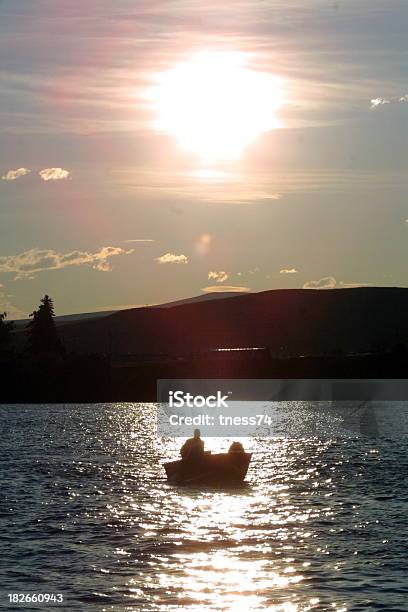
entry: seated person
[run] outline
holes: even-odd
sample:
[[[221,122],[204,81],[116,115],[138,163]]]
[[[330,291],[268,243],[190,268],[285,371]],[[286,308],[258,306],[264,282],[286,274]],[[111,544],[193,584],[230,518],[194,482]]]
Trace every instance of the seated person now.
[[[204,454],[204,443],[200,437],[200,430],[195,428],[194,433],[194,437],[189,439],[185,442],[181,448],[180,452],[182,459],[193,458],[198,457]]]
[[[245,453],[244,448],[241,442],[235,441],[230,445],[228,452],[229,453]]]

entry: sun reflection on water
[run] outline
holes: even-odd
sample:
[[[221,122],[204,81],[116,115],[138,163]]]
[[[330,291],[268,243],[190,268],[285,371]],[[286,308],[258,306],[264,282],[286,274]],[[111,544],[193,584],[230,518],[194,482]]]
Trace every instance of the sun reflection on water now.
[[[133,544],[116,555],[130,568],[133,559],[142,553],[146,561],[128,583],[130,599],[138,599],[141,593],[154,605],[171,605],[172,609],[240,611],[275,610],[312,610],[321,604],[307,586],[307,575],[311,570],[310,554],[328,555],[327,545],[320,542],[313,524],[316,520],[333,521],[334,513],[329,504],[320,502],[317,508],[310,500],[322,486],[329,496],[333,487],[332,470],[326,473],[331,477],[322,479],[321,471],[327,467],[324,463],[317,465],[330,443],[313,440],[299,442],[288,438],[262,439],[241,439],[246,450],[254,452],[247,485],[233,490],[181,488],[164,484],[160,462],[177,458],[182,439],[154,438],[154,422],[145,416],[143,422],[147,445],[152,458],[146,464],[148,478],[138,475],[138,491],[129,495],[127,512],[114,507],[110,509],[116,520],[129,520],[128,512],[141,516]],[[219,438],[205,438],[206,448],[214,452],[225,451],[232,440]],[[124,445],[140,449],[140,436],[126,432]]]
[[[311,610],[315,604],[310,601],[301,605],[291,601],[295,589],[304,579],[303,571],[308,567],[292,556],[297,544],[306,550],[313,532],[305,527],[313,517],[312,507],[301,511],[291,499],[285,477],[269,482],[270,471],[262,456],[261,448],[265,441],[241,439],[247,450],[258,450],[256,480],[252,474],[248,486],[236,490],[188,489],[169,487],[162,506],[163,522],[175,546],[173,553],[157,559],[167,571],[157,573],[153,579],[157,591],[172,594],[191,610],[205,609],[230,611],[281,610]],[[273,446],[273,462],[277,465],[286,462],[292,450],[286,441],[274,441]],[[205,439],[206,447],[217,453],[229,447],[230,439]],[[144,537],[149,538],[152,534],[148,523],[141,526],[145,528]],[[175,503],[178,510],[169,517],[167,511]],[[314,470],[309,470],[308,478],[312,478]],[[168,453],[168,441],[164,441]]]
[[[4,552],[10,567],[18,563],[29,585],[30,576],[47,583],[57,593],[61,588],[61,575],[69,599],[77,609],[145,611],[256,612],[264,610],[285,611],[368,609],[374,600],[387,609],[405,609],[406,581],[402,569],[405,552],[400,535],[405,527],[406,505],[398,494],[402,470],[406,468],[406,445],[353,437],[327,439],[286,437],[242,439],[245,448],[253,453],[246,486],[229,490],[170,486],[166,481],[162,463],[177,458],[182,439],[156,437],[154,405],[118,405],[47,407],[32,414],[29,407],[13,413],[12,444],[4,455],[5,462],[18,446],[20,454],[13,457],[12,465],[18,465],[18,471],[12,469],[15,500],[12,504],[18,547]],[[214,452],[227,449],[232,440],[208,438],[205,445]],[[28,545],[44,551],[39,563],[33,556],[22,557],[20,551]],[[390,579],[383,570],[391,558],[395,562]],[[31,447],[24,445],[29,427]],[[6,584],[10,593],[16,585]],[[37,521],[32,523],[33,507]]]

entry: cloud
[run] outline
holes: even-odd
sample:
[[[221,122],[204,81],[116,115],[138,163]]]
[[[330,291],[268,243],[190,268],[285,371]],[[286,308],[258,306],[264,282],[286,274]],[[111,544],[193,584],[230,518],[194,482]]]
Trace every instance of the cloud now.
[[[314,280],[306,282],[303,286],[304,289],[323,289],[346,288],[354,288],[371,286],[370,283],[351,282],[338,281],[332,276],[327,276],[329,277],[324,277],[318,280]]]
[[[383,98],[378,98],[380,97],[373,99],[371,99],[370,103],[370,107],[371,109],[375,109],[380,106],[388,104],[392,103],[391,102],[390,100]]]
[[[313,280],[306,282],[303,286],[304,289],[332,289],[337,286],[337,282],[335,278],[331,276],[327,276],[329,277],[324,277],[318,280]]]
[[[339,287],[344,288],[352,288],[367,287],[372,286],[372,283],[364,283],[356,282],[348,283],[341,281],[340,282],[338,285]]]
[[[131,243],[148,242],[154,242],[154,240],[152,239],[128,239],[123,241],[126,243]]]
[[[291,269],[281,269],[279,273],[282,274],[297,274],[298,272],[298,270],[294,268],[289,268]]]
[[[229,292],[246,293],[251,291],[251,289],[247,287],[239,286],[233,286],[227,285],[219,286],[221,285],[217,285],[213,286],[209,286],[201,289],[201,291],[205,292],[206,293]]]
[[[20,309],[12,303],[11,298],[12,300],[13,296],[9,295],[3,291],[0,291],[0,313],[7,312],[7,320],[11,321],[15,319],[19,319],[26,318],[28,314]],[[4,286],[0,284],[0,288]]]
[[[71,174],[70,172],[64,169],[60,168],[45,168],[47,169],[39,170],[39,174],[42,180],[46,181],[55,180],[61,180],[69,178]]]
[[[183,254],[178,255],[169,252],[155,259],[156,262],[160,264],[187,264],[188,262],[188,258]]]
[[[404,94],[406,95],[403,95],[398,98],[393,98],[389,99],[385,98],[380,98],[380,97],[373,99],[371,99],[370,103],[370,107],[372,110],[384,105],[391,104],[405,103],[408,102],[408,94]]]
[[[11,181],[13,181],[17,179],[30,173],[32,171],[31,170],[27,168],[21,167],[22,168],[8,170],[5,175],[2,176],[2,180]]]
[[[70,171],[60,168],[46,168],[39,171],[38,173],[42,180],[46,181],[55,180],[60,180],[69,178],[71,175]],[[7,181],[13,181],[19,178],[31,173],[30,169],[24,167],[20,167],[22,168],[8,170],[1,178]]]
[[[209,271],[208,275],[208,279],[210,280],[212,279],[216,281],[217,283],[221,283],[229,279],[229,274],[224,271]]]
[[[26,92],[25,113],[9,104],[5,105],[6,116],[15,120],[8,129],[43,132],[45,125],[52,132],[69,131],[132,129],[136,117],[138,125],[144,120],[143,108],[135,110],[133,90],[144,90],[148,76],[177,61],[181,48],[208,47],[210,31],[213,46],[223,45],[226,37],[236,36],[240,48],[262,58],[259,68],[287,76],[302,95],[296,115],[303,119],[303,114],[322,91],[329,102],[347,100],[370,86],[375,73],[376,82],[398,82],[401,55],[406,49],[403,25],[405,18],[405,2],[369,2],[330,3],[301,1],[268,3],[258,0],[236,0],[226,4],[210,0],[205,17],[200,12],[200,3],[189,0],[173,2],[151,1],[110,3],[106,0],[96,3],[82,3],[80,20],[72,8],[57,12],[57,3],[30,2],[24,12],[19,6],[22,2],[8,2],[11,8],[2,19],[1,30],[8,33],[4,88],[9,102],[14,92]],[[15,64],[21,54],[22,37],[31,43],[30,52],[26,57],[29,69],[16,71]],[[68,25],[73,30],[69,46],[60,44],[61,30]],[[102,30],[111,54],[102,53],[99,34]],[[144,36],[128,36],[128,29],[135,23]],[[130,56],[140,58],[138,64],[131,67],[126,61]],[[58,102],[62,99],[69,109],[61,119],[63,109]],[[392,44],[390,44],[390,23],[402,25],[392,28]],[[118,70],[109,70],[113,58]],[[328,50],[324,57],[319,50],[323,48]],[[92,11],[95,4],[101,9]],[[153,53],[159,47],[161,54]]]
[[[98,271],[107,272],[113,270],[108,259],[120,255],[126,255],[132,253],[133,249],[126,250],[119,247],[106,246],[95,252],[81,251],[77,250],[66,253],[60,253],[51,249],[41,249],[35,248],[16,255],[6,256],[0,256],[0,273],[14,273],[16,280],[32,278],[38,273],[49,270],[57,270],[72,266],[78,266],[87,265]]]

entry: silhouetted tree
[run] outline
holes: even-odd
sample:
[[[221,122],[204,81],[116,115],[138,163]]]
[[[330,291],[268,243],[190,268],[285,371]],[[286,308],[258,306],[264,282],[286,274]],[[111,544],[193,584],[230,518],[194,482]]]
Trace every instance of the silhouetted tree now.
[[[55,314],[53,300],[46,294],[40,304],[37,310],[33,311],[30,315],[32,319],[28,326],[29,330],[29,335],[26,348],[26,352],[31,355],[36,356],[47,353],[56,353],[63,355],[65,351],[59,339],[55,325],[54,318]]]
[[[11,335],[14,325],[12,322],[5,322],[6,317],[8,313],[4,312],[0,314],[0,355],[6,353],[10,351]]]

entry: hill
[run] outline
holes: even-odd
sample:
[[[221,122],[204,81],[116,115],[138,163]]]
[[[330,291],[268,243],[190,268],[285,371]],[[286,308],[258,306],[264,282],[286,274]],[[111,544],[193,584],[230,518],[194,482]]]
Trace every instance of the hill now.
[[[152,307],[129,309],[94,319],[75,321],[60,327],[60,336],[68,350],[119,355],[145,355],[150,354],[184,355],[220,348],[255,347],[268,347],[273,354],[281,356],[330,353],[335,351],[356,352],[383,350],[408,341],[408,288],[371,288],[365,287],[333,290],[276,290],[231,296],[214,300],[194,301],[169,307]]]
[[[153,308],[171,308],[175,306],[197,302],[227,298],[236,296],[236,292],[218,292],[216,293],[208,293],[190,298],[186,298],[161,304],[153,304],[144,307]],[[118,309],[114,310],[103,310],[95,312],[75,313],[74,314],[58,315],[54,318],[56,326],[64,325],[67,323],[76,322],[84,320],[95,319],[107,316],[123,310],[124,309]],[[28,318],[26,319],[18,319],[13,321],[15,328],[18,330],[25,329],[32,319]],[[133,310],[135,309],[130,307],[128,308]]]
[[[184,305],[189,304],[200,302],[210,301],[229,298],[236,297],[238,293],[234,292],[211,292],[190,298],[182,299],[174,301],[160,304],[153,305],[149,307],[156,308],[172,308],[176,306]]]

